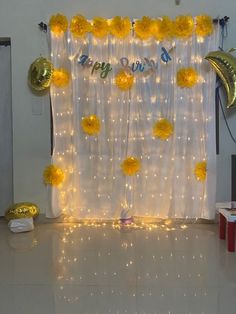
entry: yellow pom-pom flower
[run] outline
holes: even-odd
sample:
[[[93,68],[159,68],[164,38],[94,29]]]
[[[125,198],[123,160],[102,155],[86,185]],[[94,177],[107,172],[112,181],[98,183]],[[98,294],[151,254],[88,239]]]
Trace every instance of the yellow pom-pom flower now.
[[[75,38],[81,38],[85,37],[86,34],[92,30],[92,26],[91,25],[84,16],[80,15],[77,15],[73,17],[70,23],[70,30],[72,34]]]
[[[135,24],[135,33],[138,38],[142,40],[146,40],[150,38],[152,36],[152,32],[153,22],[151,18],[146,16],[145,16],[141,19],[136,21]]]
[[[207,172],[207,165],[206,161],[201,161],[203,162],[198,162],[195,166],[194,174],[197,180],[200,181],[205,181]]]
[[[92,26],[92,32],[94,36],[98,38],[102,38],[109,34],[109,28],[108,21],[105,19],[101,17],[96,17],[93,19]]]
[[[132,156],[130,156],[122,162],[121,166],[122,172],[123,170],[124,175],[131,176],[135,174],[140,171],[141,165],[140,161],[136,158]]]
[[[122,39],[126,37],[130,34],[131,27],[131,23],[130,18],[126,17],[123,18],[119,16],[115,16],[110,22],[110,33],[115,37]]]
[[[207,15],[201,15],[196,17],[196,27],[195,31],[197,36],[201,36],[202,37],[207,36],[211,34],[212,34],[213,30],[213,22],[211,17]]]
[[[43,175],[44,183],[47,185],[57,186],[64,182],[64,178],[65,180],[65,175],[63,170],[57,166],[52,164],[52,165],[47,166],[44,171]]]
[[[194,30],[194,21],[192,17],[193,16],[177,16],[174,22],[174,33],[176,37],[185,39],[186,38],[190,37],[193,34]]]
[[[52,33],[53,33],[57,36],[61,36],[62,35],[67,31],[68,25],[68,21],[65,15],[58,14],[56,15],[51,16],[49,23],[50,28]]]
[[[174,131],[173,125],[168,120],[163,118],[155,123],[153,127],[153,136],[162,140],[167,140],[173,133],[173,129]]]
[[[100,122],[99,118],[95,115],[91,115],[89,116],[85,116],[87,117],[82,118],[81,125],[84,132],[91,136],[94,135],[98,135],[100,131]]]
[[[182,88],[192,88],[198,81],[198,73],[194,68],[190,67],[185,67],[187,68],[180,68],[182,69],[178,70],[176,80],[177,78],[177,85]]]
[[[130,73],[129,72],[124,70],[120,70],[115,77],[115,82],[118,88],[124,91],[126,91],[130,89],[133,85],[134,81],[134,76]]]
[[[173,22],[169,17],[165,16],[162,19],[154,20],[152,26],[152,34],[156,40],[160,41],[167,40],[171,39],[173,36],[173,27],[174,23]]]
[[[52,77],[52,83],[57,87],[64,87],[68,85],[70,81],[70,75],[68,71],[66,69],[62,68],[56,68],[58,69],[54,69]]]

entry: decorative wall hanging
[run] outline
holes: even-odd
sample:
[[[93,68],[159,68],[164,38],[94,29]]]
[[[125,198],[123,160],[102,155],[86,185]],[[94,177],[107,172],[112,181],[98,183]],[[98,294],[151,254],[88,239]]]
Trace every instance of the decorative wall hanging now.
[[[56,70],[61,69],[67,74],[62,77],[54,72],[51,87],[51,95],[53,110],[55,143],[52,161],[63,173],[63,181],[52,187],[52,207],[47,216],[55,217],[63,213],[77,218],[104,219],[129,218],[133,216],[167,218],[213,218],[215,210],[215,126],[214,99],[215,75],[204,58],[208,52],[218,48],[218,25],[213,25],[211,18],[205,15],[196,17],[180,16],[173,20],[168,17],[153,19],[146,17],[133,21],[126,17],[115,17],[111,19],[96,17],[90,21],[81,15],[75,15],[67,25],[67,18],[57,14],[50,20],[51,36],[51,59]]]
[[[51,62],[45,58],[43,57],[39,57],[31,64],[28,73],[28,82],[32,90],[37,92],[46,90],[46,89],[50,87],[51,82],[53,73],[53,66]]]

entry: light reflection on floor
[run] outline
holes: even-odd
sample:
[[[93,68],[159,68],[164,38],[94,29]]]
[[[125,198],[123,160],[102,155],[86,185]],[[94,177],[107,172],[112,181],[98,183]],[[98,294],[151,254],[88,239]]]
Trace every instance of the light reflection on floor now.
[[[83,224],[75,223],[43,224],[37,225],[34,231],[29,233],[15,234],[10,233],[5,223],[0,222],[0,297],[0,314],[104,314],[108,313],[149,314],[218,314],[236,314],[236,253],[227,253],[224,242],[218,240],[217,231],[217,225],[209,224],[182,224],[174,225],[171,221],[158,224],[139,224],[132,226],[121,226],[117,224],[100,223]]]

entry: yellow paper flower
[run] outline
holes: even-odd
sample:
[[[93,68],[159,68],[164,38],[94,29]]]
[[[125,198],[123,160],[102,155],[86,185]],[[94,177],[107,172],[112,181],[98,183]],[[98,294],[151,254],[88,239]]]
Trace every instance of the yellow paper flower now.
[[[122,162],[121,167],[122,170],[125,176],[126,175],[131,176],[135,174],[140,170],[141,166],[141,165],[140,161],[136,158],[132,156],[130,156]]]
[[[64,87],[68,85],[70,80],[70,76],[69,72],[66,69],[62,68],[56,68],[58,69],[54,69],[52,77],[52,83],[57,87]]]
[[[199,36],[203,36],[201,37],[207,36],[211,34],[212,34],[213,30],[213,22],[211,17],[207,15],[201,15],[196,17],[196,27],[195,31],[198,37]]]
[[[158,138],[162,140],[165,140],[169,138],[173,133],[173,126],[168,120],[163,118],[155,123],[153,127],[153,136]]]
[[[152,35],[152,31],[153,23],[152,19],[146,16],[144,16],[141,20],[137,20],[135,23],[135,32],[136,36],[140,39],[145,40],[149,39]]]
[[[181,68],[177,73],[177,85],[182,88],[192,88],[198,81],[198,73],[194,68],[190,67],[185,67],[187,68]]]
[[[134,76],[130,73],[124,70],[120,70],[116,76],[115,77],[115,82],[118,88],[124,91],[126,91],[130,89],[133,85],[134,81]]]
[[[131,27],[131,23],[130,18],[126,17],[123,18],[119,16],[116,16],[111,20],[110,25],[110,33],[114,36],[118,38],[122,39],[126,37],[130,34]]]
[[[64,181],[65,177],[64,171],[60,168],[52,164],[52,165],[47,166],[44,171],[43,175],[44,183],[47,185],[57,186],[61,184]]]
[[[207,172],[207,165],[206,161],[201,161],[203,162],[198,162],[195,166],[194,174],[197,180],[201,181],[205,181]]]
[[[67,30],[68,26],[68,21],[65,15],[58,14],[56,15],[51,16],[49,23],[49,24],[51,31],[52,32],[56,35],[59,36],[63,35]]]
[[[193,34],[194,30],[194,21],[192,17],[193,16],[177,16],[174,22],[174,33],[176,37],[181,38],[186,38],[190,37]]]
[[[100,131],[100,122],[99,118],[95,115],[89,115],[91,116],[87,116],[83,118],[81,124],[83,131],[89,135],[98,135]]]
[[[156,40],[161,41],[162,41],[165,39],[171,39],[173,36],[173,27],[174,23],[173,22],[169,17],[165,16],[163,16],[162,19],[158,19],[153,21],[152,26],[152,34]]]
[[[84,16],[80,15],[77,15],[73,17],[70,23],[70,30],[74,37],[77,38],[83,38],[86,34],[92,30],[91,24],[90,24]]]
[[[101,17],[96,17],[93,19],[92,26],[92,32],[95,37],[102,38],[109,34],[109,28],[108,21],[105,19]]]

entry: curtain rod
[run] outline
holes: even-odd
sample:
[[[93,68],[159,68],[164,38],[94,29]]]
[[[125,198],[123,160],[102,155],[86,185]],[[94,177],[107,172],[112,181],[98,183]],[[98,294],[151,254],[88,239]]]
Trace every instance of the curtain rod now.
[[[10,38],[0,38],[0,46],[10,46],[11,45],[11,41]]]
[[[222,17],[224,18],[213,18],[213,23],[215,24],[219,23],[220,25],[220,26],[224,27],[227,23],[230,18],[227,16]],[[48,25],[45,23],[41,21],[38,25],[41,31],[45,32],[46,33],[48,29]],[[135,25],[135,21],[134,22],[133,20],[132,25]]]
[[[218,23],[222,26],[226,26],[224,25],[229,21],[230,17],[226,16],[222,17],[224,18],[215,18],[213,19],[213,23]]]

